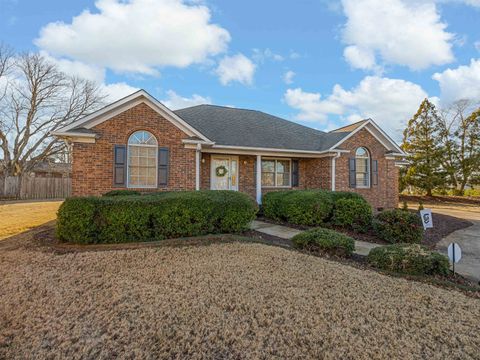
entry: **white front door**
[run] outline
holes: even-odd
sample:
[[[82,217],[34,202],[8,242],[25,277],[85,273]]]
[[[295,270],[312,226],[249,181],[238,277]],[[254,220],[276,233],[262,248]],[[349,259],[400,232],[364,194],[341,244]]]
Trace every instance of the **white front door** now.
[[[211,165],[211,190],[233,190],[238,191],[238,157],[222,156],[212,156]]]

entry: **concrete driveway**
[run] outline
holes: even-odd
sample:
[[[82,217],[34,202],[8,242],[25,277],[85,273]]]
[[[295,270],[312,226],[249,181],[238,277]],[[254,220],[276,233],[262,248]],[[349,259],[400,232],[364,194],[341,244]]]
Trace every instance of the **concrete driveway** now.
[[[474,225],[464,229],[456,231],[441,240],[437,245],[437,249],[442,253],[447,254],[447,248],[450,243],[454,242],[459,244],[462,250],[462,258],[459,263],[454,266],[459,273],[476,281],[480,281],[480,208],[476,206],[450,206],[426,205],[435,212],[464,219],[471,221]]]

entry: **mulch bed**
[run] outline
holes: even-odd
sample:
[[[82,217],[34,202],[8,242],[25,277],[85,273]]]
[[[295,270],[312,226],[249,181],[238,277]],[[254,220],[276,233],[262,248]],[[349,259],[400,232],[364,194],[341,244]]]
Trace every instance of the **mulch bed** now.
[[[426,230],[422,244],[430,248],[434,248],[440,240],[453,232],[474,225],[470,221],[462,219],[447,215],[432,212],[432,219],[434,227]]]
[[[433,217],[434,228],[428,229],[426,230],[422,244],[431,249],[433,249],[440,240],[453,232],[473,225],[470,221],[443,214],[433,213],[432,217]],[[371,230],[364,233],[355,232],[355,231],[336,226],[327,226],[327,227],[342,233],[355,239],[356,240],[379,244],[382,245],[388,245],[389,243],[377,237],[375,233]],[[276,221],[263,217],[259,217],[258,220],[269,223],[286,226],[300,230],[307,230],[313,228],[312,226],[296,225],[280,221]]]

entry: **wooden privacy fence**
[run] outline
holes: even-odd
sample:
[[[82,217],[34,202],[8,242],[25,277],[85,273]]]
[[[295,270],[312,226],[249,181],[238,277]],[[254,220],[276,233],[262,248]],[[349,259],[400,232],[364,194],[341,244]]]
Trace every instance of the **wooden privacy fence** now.
[[[0,177],[0,199],[45,199],[64,198],[70,196],[71,192],[71,178],[36,177],[25,176],[23,177]]]

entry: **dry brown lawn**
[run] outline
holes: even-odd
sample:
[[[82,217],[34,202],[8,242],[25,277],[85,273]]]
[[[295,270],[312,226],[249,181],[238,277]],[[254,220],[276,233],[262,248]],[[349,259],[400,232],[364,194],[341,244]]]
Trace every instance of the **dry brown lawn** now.
[[[0,240],[25,231],[55,219],[57,210],[62,202],[60,201],[52,201],[48,202],[23,202],[8,204],[0,204]]]
[[[272,358],[357,359],[480,359],[480,301],[455,292],[425,284],[387,276],[281,248],[252,243],[219,243],[207,246],[169,247],[59,254],[39,248],[20,247],[0,250],[0,358],[69,358],[74,359],[147,358],[268,359]]]

